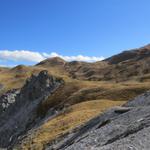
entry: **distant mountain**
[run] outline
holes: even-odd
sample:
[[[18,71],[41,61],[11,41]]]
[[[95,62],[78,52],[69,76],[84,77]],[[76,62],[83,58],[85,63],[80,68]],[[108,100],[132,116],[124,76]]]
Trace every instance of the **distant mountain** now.
[[[53,66],[64,66],[66,62],[66,61],[58,57],[52,57],[54,58],[49,58],[37,64],[36,66],[46,66],[44,67]]]
[[[119,54],[118,54],[106,59],[105,61],[107,61],[111,64],[116,64],[126,61],[137,61],[141,59],[143,59],[149,57],[150,57],[150,45],[147,45],[138,49],[136,49],[125,51]]]
[[[150,61],[150,45],[146,45],[146,46],[136,49],[125,51],[121,53],[108,58],[102,61],[97,62],[93,63],[81,62],[75,61],[71,62],[67,62],[62,59],[57,57],[44,60],[35,66],[40,66],[48,68],[52,68],[51,67],[63,70],[63,72],[66,72],[69,76],[73,78],[85,80],[102,81],[107,81],[112,80],[117,82],[119,81],[123,81],[135,78],[138,80],[142,80],[147,79],[149,78],[150,68],[149,69]]]

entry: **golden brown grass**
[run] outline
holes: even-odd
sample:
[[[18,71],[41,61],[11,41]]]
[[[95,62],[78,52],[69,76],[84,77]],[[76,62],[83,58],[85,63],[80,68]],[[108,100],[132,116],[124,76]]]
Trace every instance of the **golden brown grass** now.
[[[34,133],[25,138],[22,143],[21,148],[22,149],[42,150],[46,144],[47,144],[56,138],[82,124],[100,113],[101,113],[107,109],[117,105],[121,105],[126,101],[120,101],[102,100],[92,100],[94,101],[81,102],[83,103],[76,104],[68,108],[65,113],[62,114],[58,116],[53,119],[48,121],[40,127],[34,131]]]
[[[65,81],[65,85],[62,86],[40,105],[38,112],[41,115],[45,115],[47,111],[52,107],[58,107],[64,105],[68,107],[66,112],[47,122],[33,132],[33,133],[23,140],[21,147],[21,149],[31,149],[40,150],[48,143],[63,134],[82,124],[98,114],[102,112],[111,107],[122,104],[126,101],[144,92],[149,89],[150,89],[150,85],[148,81],[147,82],[135,81],[121,82],[117,83],[112,81],[86,81],[74,79],[71,79],[65,71],[57,68],[31,67],[18,66],[18,68],[10,69],[4,69],[0,70],[0,84],[4,84],[5,88],[3,92],[9,89],[22,87],[26,79],[32,75],[30,74],[36,74],[42,70],[47,69],[49,73],[58,76],[62,77]]]
[[[64,85],[61,87],[55,92],[45,101],[40,105],[39,110],[39,114],[43,115],[52,107],[57,107],[64,106],[62,105],[68,106],[82,102],[92,100],[107,99],[117,101],[125,101],[129,100],[142,93],[150,89],[150,84],[148,83],[130,82],[117,83],[109,82],[102,82],[88,81],[70,80],[66,80]]]

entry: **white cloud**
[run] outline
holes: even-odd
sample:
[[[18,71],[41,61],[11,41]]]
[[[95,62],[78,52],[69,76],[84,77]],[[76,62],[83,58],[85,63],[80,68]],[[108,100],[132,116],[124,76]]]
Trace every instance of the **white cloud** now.
[[[6,67],[11,68],[16,66],[18,65],[6,65],[0,64],[0,67]]]
[[[90,62],[99,61],[104,59],[104,57],[98,57],[92,56],[94,57],[80,55],[74,56],[66,56],[60,55],[54,52],[50,53],[51,54],[46,53],[32,52],[34,51],[24,50],[16,50],[12,51],[6,50],[0,50],[0,60],[7,62],[7,61],[22,62],[20,61],[32,62],[36,63],[41,61],[47,58],[58,57],[59,57],[67,61],[75,61],[73,60],[80,61],[85,61]]]
[[[59,57],[67,61],[74,61],[74,60],[78,61],[82,61],[91,62],[100,61],[104,59],[104,57],[100,57],[90,56],[92,57],[88,56],[79,55],[75,56],[66,56],[60,55],[54,52],[50,53],[52,54],[43,53],[43,57],[44,56],[47,58],[55,57]]]
[[[0,58],[1,60],[10,61],[26,61],[33,62],[37,62],[41,61],[45,59],[46,58],[42,56],[39,52],[35,52],[24,50],[17,50],[13,51],[5,50],[1,50],[0,53]]]

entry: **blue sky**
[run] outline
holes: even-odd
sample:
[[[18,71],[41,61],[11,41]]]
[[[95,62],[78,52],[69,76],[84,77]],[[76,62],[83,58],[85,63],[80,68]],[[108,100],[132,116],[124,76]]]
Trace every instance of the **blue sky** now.
[[[91,57],[94,56],[99,58],[97,59],[91,59],[91,61],[101,59],[101,55],[105,58],[125,50],[142,46],[146,44],[150,43],[150,14],[149,10],[150,4],[150,0],[0,0],[0,65],[12,65],[21,63],[28,64],[33,64],[37,61],[31,61],[24,58],[28,52],[32,53],[28,58],[34,54],[33,52],[39,53],[43,57],[39,61],[46,57],[42,53],[46,53],[47,57],[56,53],[66,58],[66,56],[74,58],[79,55]],[[19,55],[19,51],[21,56],[24,55],[23,60],[22,57],[18,60]],[[17,53],[17,57],[13,55]],[[9,58],[13,56],[16,58]],[[82,60],[88,60],[87,58]]]

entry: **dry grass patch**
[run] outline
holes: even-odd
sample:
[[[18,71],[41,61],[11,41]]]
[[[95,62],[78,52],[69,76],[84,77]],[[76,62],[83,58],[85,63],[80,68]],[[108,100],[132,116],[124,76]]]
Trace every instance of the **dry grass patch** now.
[[[117,101],[125,101],[129,100],[146,91],[150,89],[150,84],[148,83],[142,83],[131,81],[133,82],[125,82],[119,83],[109,82],[105,82],[85,81],[73,80],[73,79],[68,81],[66,79],[65,83],[66,84],[62,86],[56,91],[45,101],[41,104],[38,110],[39,115],[45,115],[48,110],[53,107],[58,108],[63,108],[65,106],[69,107],[68,106],[87,101],[94,100],[107,99]]]
[[[24,139],[21,145],[21,149],[25,149],[40,150],[44,148],[44,146],[53,140],[78,126],[86,122],[87,121],[100,113],[101,113],[107,109],[117,105],[121,105],[126,102],[124,101],[120,101],[102,100],[92,100],[94,101],[81,102],[83,103],[76,104],[70,107],[62,114],[58,116],[53,119],[48,121],[40,127],[33,132],[34,133],[28,136],[28,137]]]

